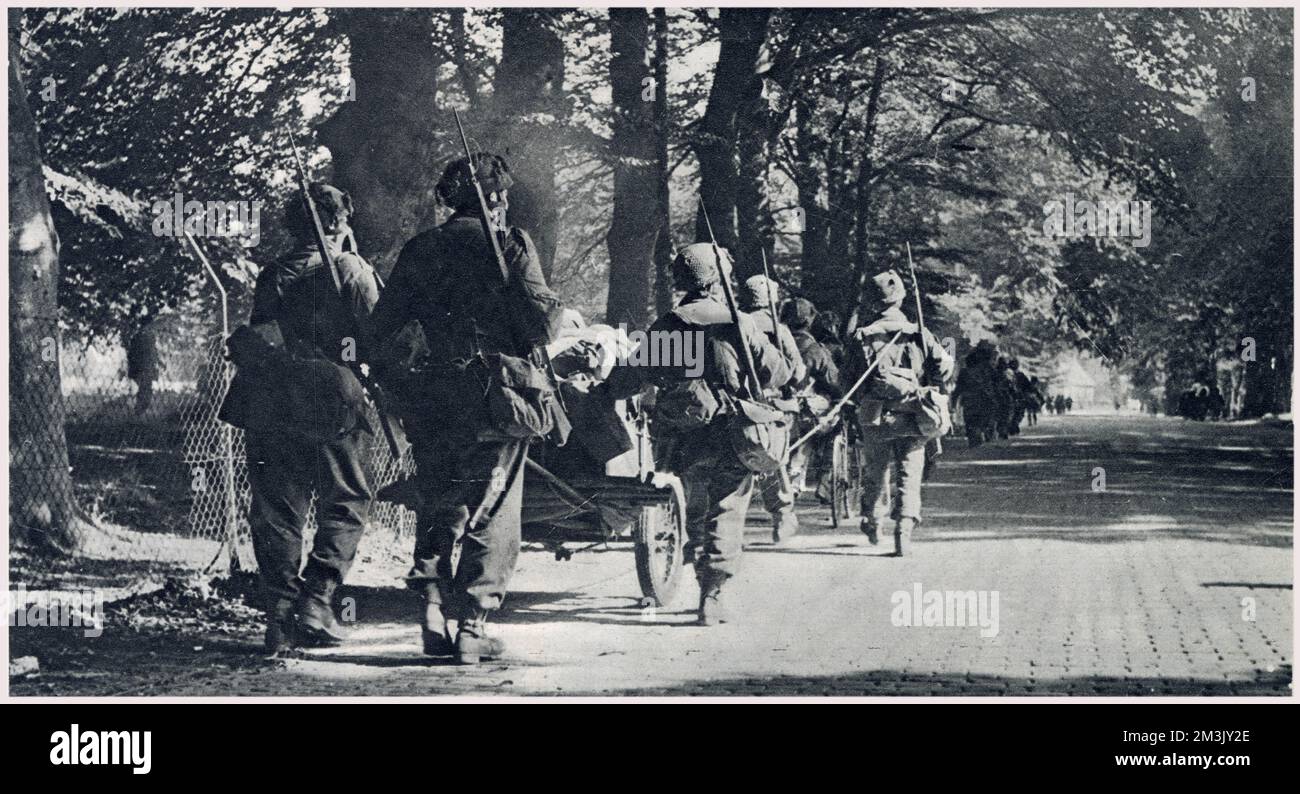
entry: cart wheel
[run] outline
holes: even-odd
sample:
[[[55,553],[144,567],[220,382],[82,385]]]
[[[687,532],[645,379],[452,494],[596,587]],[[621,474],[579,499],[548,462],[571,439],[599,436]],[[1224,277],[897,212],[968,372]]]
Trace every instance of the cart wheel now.
[[[843,497],[843,510],[842,515],[849,521],[855,520],[860,516],[862,499],[864,489],[860,449],[856,448],[847,427],[843,435],[844,441],[845,477],[842,489]]]
[[[850,521],[859,515],[862,490],[860,461],[850,441],[847,424],[839,430],[833,441],[832,450],[831,502],[832,526],[837,528],[843,521]]]
[[[841,522],[847,517],[845,513],[845,491],[846,479],[844,474],[847,463],[845,451],[847,440],[844,433],[840,432],[836,434],[832,442],[830,484],[831,524],[833,528],[838,528]]]
[[[635,531],[635,559],[638,578],[642,593],[652,606],[663,607],[670,603],[678,585],[683,565],[683,550],[685,534],[685,511],[680,491],[671,488],[667,497],[658,504],[642,507]]]

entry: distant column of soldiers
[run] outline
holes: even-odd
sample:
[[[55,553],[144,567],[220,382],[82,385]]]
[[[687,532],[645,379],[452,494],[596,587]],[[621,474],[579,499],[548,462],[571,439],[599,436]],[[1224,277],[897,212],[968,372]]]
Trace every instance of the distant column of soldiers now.
[[[1216,420],[1224,417],[1226,404],[1222,394],[1211,378],[1204,378],[1212,381],[1208,384],[1198,380],[1181,392],[1177,406],[1178,415],[1195,421]]]
[[[1047,394],[1044,385],[1037,376],[1029,376],[1023,372],[1018,359],[999,355],[995,345],[987,339],[980,341],[966,357],[952,395],[954,402],[960,404],[966,434],[970,447],[974,448],[991,441],[1008,439],[1019,434],[1023,422],[1034,427],[1042,410],[1057,413],[1065,413],[1068,398],[1058,394],[1054,399]]]

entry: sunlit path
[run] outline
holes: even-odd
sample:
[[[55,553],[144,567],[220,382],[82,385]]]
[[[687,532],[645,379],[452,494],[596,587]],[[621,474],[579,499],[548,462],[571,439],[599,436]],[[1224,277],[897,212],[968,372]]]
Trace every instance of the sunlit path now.
[[[175,648],[106,641],[97,647],[101,666],[120,654],[125,672],[111,681],[113,692],[291,694],[575,693],[706,694],[1281,694],[1290,681],[1292,449],[1290,425],[1205,424],[1136,416],[1050,417],[1014,440],[971,451],[954,439],[925,491],[927,519],[908,558],[894,559],[853,530],[830,530],[826,510],[808,503],[802,511],[807,530],[784,547],[771,546],[766,516],[754,509],[746,564],[733,592],[742,622],[713,629],[693,627],[694,583],[686,582],[671,609],[641,611],[630,550],[617,547],[583,553],[564,563],[538,551],[524,553],[516,589],[498,627],[513,651],[505,662],[470,670],[421,659],[410,596],[389,578],[350,588],[359,619],[356,645],[311,653],[270,670],[246,662],[250,645],[218,641],[199,652],[183,637]],[[898,625],[898,604],[929,591],[975,596],[966,626]],[[98,690],[109,682],[50,673],[44,679],[52,691]]]

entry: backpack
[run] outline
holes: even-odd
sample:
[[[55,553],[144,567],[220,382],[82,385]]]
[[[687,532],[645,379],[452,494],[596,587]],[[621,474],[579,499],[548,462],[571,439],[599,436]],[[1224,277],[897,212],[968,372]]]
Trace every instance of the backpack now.
[[[487,398],[488,412],[495,430],[505,436],[512,438],[535,439],[546,437],[558,446],[563,446],[567,441],[572,425],[559,404],[558,396],[548,374],[526,359],[505,354],[492,354],[485,357],[488,375]]]
[[[656,425],[670,432],[679,432],[697,430],[709,425],[720,412],[721,405],[709,384],[701,378],[692,378],[673,382],[661,388],[656,396],[653,416]]]
[[[277,322],[238,327],[226,341],[229,356],[237,369],[218,413],[218,419],[250,432],[287,435],[308,443],[317,444],[332,441],[356,429],[371,431],[365,416],[365,394],[355,374],[347,368],[326,358],[316,350],[291,349],[285,345]]]

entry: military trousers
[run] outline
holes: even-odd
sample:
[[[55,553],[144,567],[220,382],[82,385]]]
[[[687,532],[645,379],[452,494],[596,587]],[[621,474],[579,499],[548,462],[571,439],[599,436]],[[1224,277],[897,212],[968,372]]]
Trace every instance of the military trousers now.
[[[430,428],[407,421],[408,437],[412,441],[421,499],[417,520],[413,565],[406,579],[409,586],[440,602],[449,617],[460,619],[472,613],[499,609],[506,595],[520,550],[523,489],[523,469],[528,441],[521,439],[482,441],[461,432],[432,432]]]
[[[724,422],[718,421],[706,429],[678,443],[672,457],[672,469],[683,481],[687,505],[687,559],[694,559],[697,577],[726,579],[737,573],[743,548],[745,522],[753,490],[754,474],[744,467],[727,438]]]
[[[789,471],[785,466],[775,472],[755,476],[756,484],[760,491],[764,506],[777,525],[783,521],[790,521],[795,512],[795,491]]]
[[[316,444],[281,433],[248,433],[246,437],[247,462],[252,499],[249,519],[254,551],[268,608],[281,600],[293,600],[299,595],[303,578],[331,589],[343,581],[351,565],[369,514],[372,496],[362,462],[362,431],[355,430],[331,442]],[[316,531],[305,568],[302,564],[304,531],[313,492],[316,496]]]
[[[965,430],[970,446],[977,446],[986,441],[993,441],[996,437],[996,423],[993,414],[984,410],[973,410],[968,406],[963,407]]]
[[[921,514],[921,489],[926,457],[926,439],[915,436],[890,438],[871,431],[866,431],[862,440],[863,486],[861,509],[863,517],[877,526],[889,519],[911,518],[919,521]]]

